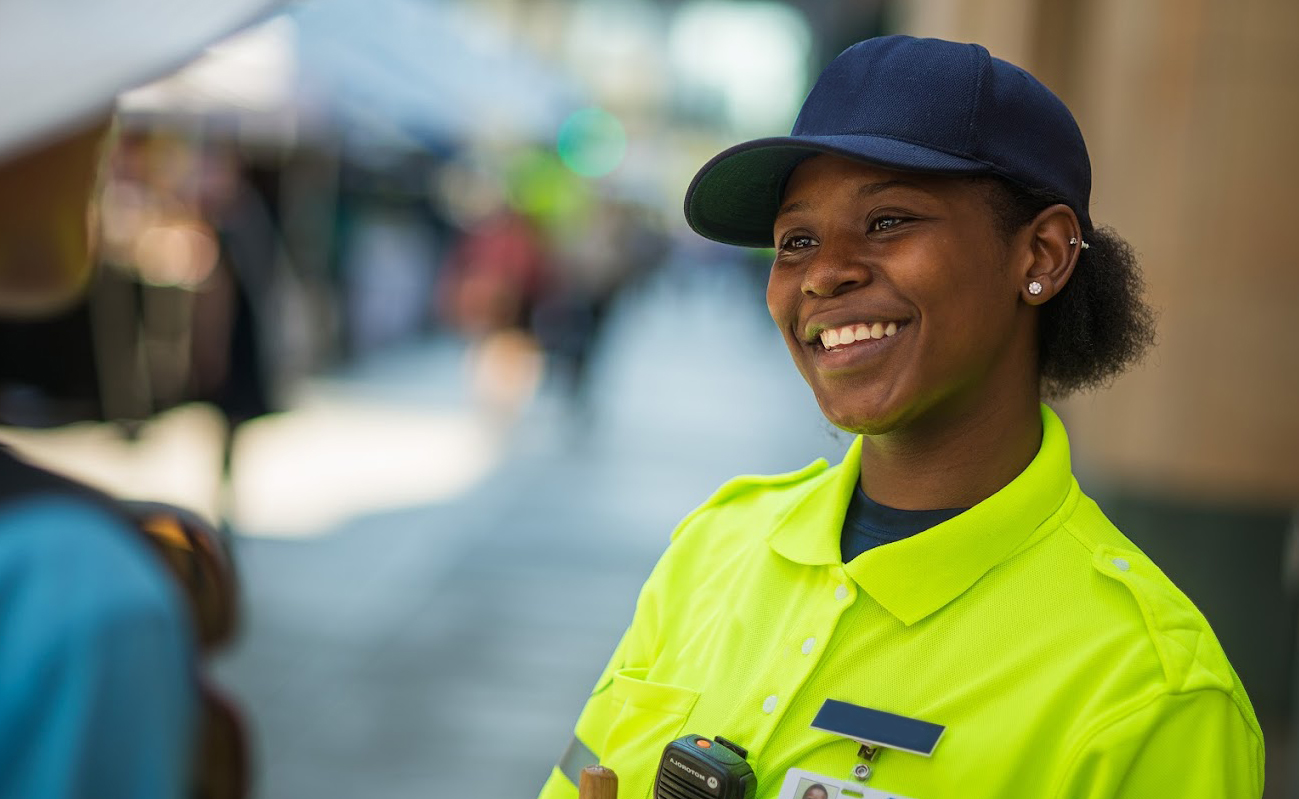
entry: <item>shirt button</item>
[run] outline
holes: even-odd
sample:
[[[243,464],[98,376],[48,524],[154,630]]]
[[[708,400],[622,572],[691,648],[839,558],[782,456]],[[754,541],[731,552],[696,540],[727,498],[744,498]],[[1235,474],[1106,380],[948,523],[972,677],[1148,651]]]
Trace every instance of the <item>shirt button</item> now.
[[[762,707],[764,713],[771,714],[776,709],[778,702],[778,697],[775,695],[769,695],[764,701]]]
[[[816,641],[815,637],[809,637],[803,642],[801,651],[805,655],[809,655],[814,649]]]
[[[1119,557],[1112,560],[1113,565],[1121,572],[1127,572],[1130,568],[1130,563],[1124,558]]]
[[[836,588],[835,593],[835,598],[838,600],[843,600],[847,598],[849,592],[847,586],[841,584]]]

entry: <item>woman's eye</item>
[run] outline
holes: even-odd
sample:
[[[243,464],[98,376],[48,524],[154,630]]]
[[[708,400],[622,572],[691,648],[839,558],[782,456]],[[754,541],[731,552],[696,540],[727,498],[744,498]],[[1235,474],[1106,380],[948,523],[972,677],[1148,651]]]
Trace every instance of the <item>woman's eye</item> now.
[[[786,238],[781,242],[780,249],[783,251],[791,251],[805,249],[816,244],[812,237],[804,235],[793,235]]]
[[[874,232],[885,231],[897,227],[905,221],[903,217],[897,217],[887,216],[885,217],[880,217],[872,221],[869,226],[869,231]]]

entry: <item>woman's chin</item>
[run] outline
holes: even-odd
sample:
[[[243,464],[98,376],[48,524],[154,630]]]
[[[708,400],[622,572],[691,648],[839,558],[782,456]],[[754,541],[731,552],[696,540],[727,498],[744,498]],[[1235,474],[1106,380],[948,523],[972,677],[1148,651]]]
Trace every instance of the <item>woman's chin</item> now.
[[[830,423],[843,430],[853,434],[873,436],[886,434],[896,429],[899,419],[898,414],[883,408],[828,408],[822,404],[822,412]]]

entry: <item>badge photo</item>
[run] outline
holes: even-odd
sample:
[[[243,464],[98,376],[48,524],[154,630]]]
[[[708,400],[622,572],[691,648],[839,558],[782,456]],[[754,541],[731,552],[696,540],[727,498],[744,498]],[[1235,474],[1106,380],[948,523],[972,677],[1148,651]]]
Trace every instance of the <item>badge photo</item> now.
[[[876,788],[868,787],[858,782],[839,779],[796,768],[788,770],[776,799],[914,799],[905,796]]]

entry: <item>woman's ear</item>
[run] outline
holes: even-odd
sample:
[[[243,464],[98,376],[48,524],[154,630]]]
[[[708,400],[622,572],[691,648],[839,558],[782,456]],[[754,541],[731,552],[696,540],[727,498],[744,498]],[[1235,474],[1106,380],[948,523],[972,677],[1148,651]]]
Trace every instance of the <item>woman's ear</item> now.
[[[1086,247],[1076,215],[1072,209],[1061,203],[1045,208],[1021,233],[1026,249],[1021,263],[1025,267],[1021,277],[1021,296],[1029,305],[1040,305],[1056,295],[1069,280],[1082,249]]]

